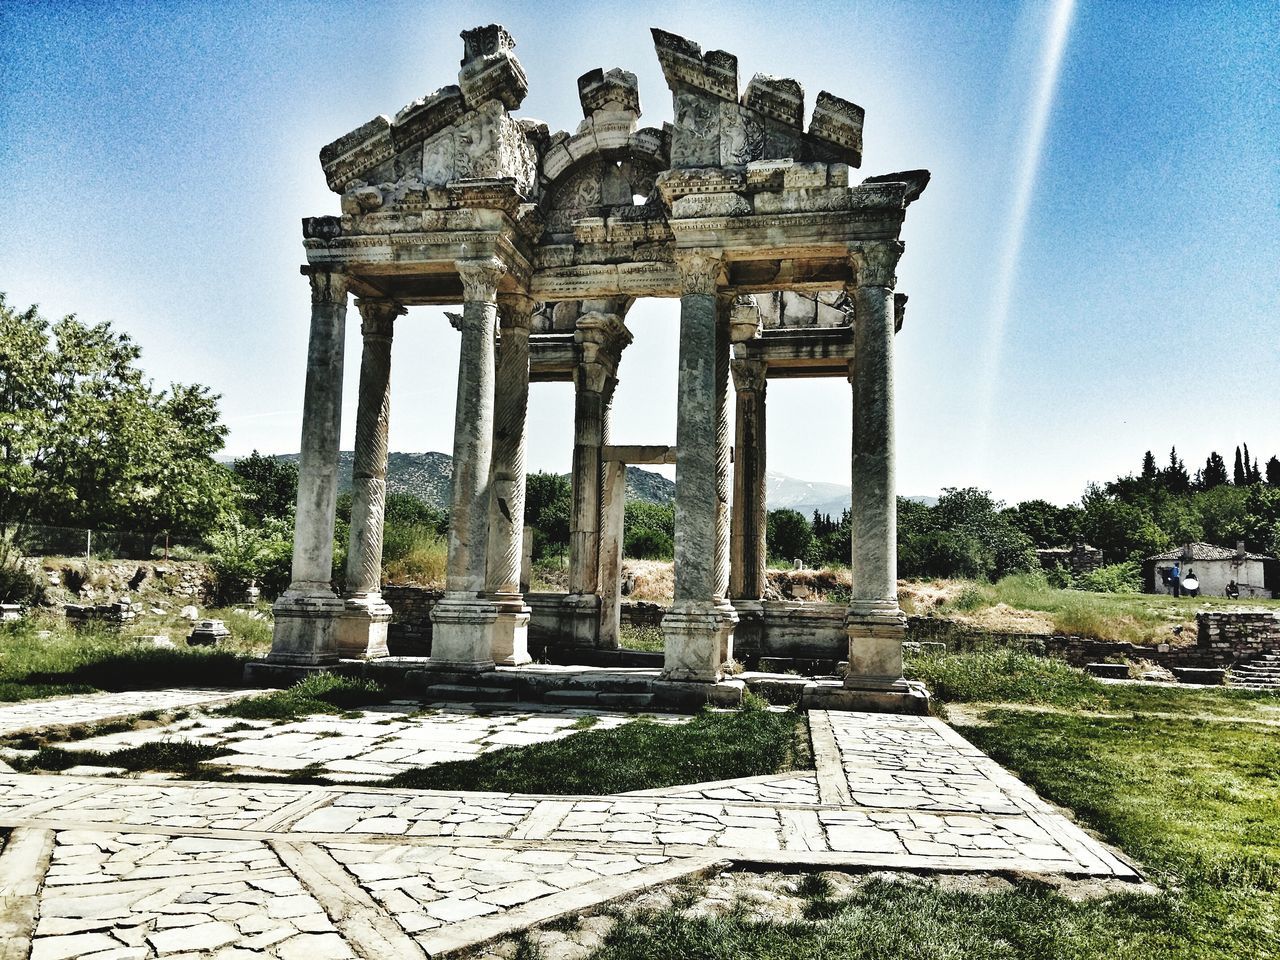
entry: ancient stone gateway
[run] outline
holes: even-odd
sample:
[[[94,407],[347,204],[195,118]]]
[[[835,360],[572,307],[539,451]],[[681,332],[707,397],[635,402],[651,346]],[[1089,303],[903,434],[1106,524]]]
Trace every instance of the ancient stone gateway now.
[[[762,637],[781,614],[763,602],[765,394],[770,377],[837,376],[852,383],[853,599],[837,623],[848,644],[849,678],[821,690],[822,706],[920,710],[924,691],[902,679],[903,616],[897,601],[893,424],[893,342],[907,298],[893,291],[904,213],[929,181],[926,171],[895,173],[849,185],[849,170],[861,164],[863,109],[828,92],[819,93],[806,131],[803,91],[796,81],[757,74],[740,96],[736,57],[654,29],[657,54],[674,99],[674,124],[642,129],[636,78],[625,70],[592,70],[577,81],[584,119],[572,134],[515,115],[528,85],[506,29],[492,25],[463,32],[465,51],[457,81],[387,117],[380,116],[322,149],[321,164],[343,212],[302,222],[312,300],[292,583],[276,604],[273,650],[256,675],[331,667],[341,658],[385,658],[389,609],[379,593],[392,347],[395,320],[411,305],[463,305],[453,321],[461,334],[446,593],[434,610],[431,657],[419,667],[463,675],[525,664],[531,610],[520,588],[524,504],[526,411],[530,380],[572,380],[575,390],[570,594],[538,607],[569,651],[615,645],[621,463],[673,455],[665,448],[616,448],[608,425],[621,354],[632,338],[624,319],[636,297],[680,298],[676,467],[675,602],[662,621],[666,653],[656,684],[720,684],[738,629]],[[347,295],[355,295],[365,342],[360,368],[351,535],[345,597],[330,588]],[[730,382],[737,393],[736,445],[727,430]]]

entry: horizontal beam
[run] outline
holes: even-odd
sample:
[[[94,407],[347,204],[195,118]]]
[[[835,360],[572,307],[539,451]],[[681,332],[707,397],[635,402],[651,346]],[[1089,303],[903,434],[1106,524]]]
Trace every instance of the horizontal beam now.
[[[676,448],[671,446],[645,445],[607,445],[600,448],[603,461],[618,461],[633,465],[651,465],[676,464]]]

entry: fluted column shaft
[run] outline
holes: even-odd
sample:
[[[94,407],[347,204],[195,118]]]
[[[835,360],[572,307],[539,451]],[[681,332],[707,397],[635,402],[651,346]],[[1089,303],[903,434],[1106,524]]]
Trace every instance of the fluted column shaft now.
[[[733,360],[732,369],[736,390],[734,485],[730,595],[733,600],[761,600],[764,594],[767,561],[766,550],[766,364],[763,360]]]
[[[336,661],[336,621],[342,610],[342,603],[332,589],[333,533],[336,507],[348,277],[341,272],[314,270],[309,274],[312,305],[301,439],[291,584],[274,605],[275,621],[270,661],[315,665]]]

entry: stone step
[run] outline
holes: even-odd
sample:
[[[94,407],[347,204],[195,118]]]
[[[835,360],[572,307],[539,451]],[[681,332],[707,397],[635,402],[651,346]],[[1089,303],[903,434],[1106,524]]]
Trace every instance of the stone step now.
[[[515,691],[509,688],[501,687],[443,683],[430,685],[422,688],[421,695],[428,700],[459,702],[497,701],[508,702],[516,699]]]
[[[644,709],[652,707],[655,697],[648,693],[631,693],[591,690],[558,689],[547,691],[543,697],[545,703],[569,706],[598,707],[602,708],[607,707],[633,709]]]

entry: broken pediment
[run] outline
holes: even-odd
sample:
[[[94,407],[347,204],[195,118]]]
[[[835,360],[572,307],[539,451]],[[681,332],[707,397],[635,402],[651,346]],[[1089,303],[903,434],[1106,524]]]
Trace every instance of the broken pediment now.
[[[803,130],[804,94],[801,85],[793,79],[756,74],[739,99],[736,57],[719,50],[702,54],[699,44],[655,28],[652,32],[660,64],[673,95],[675,120],[671,152],[672,168],[741,166],[753,161],[786,159],[840,163],[855,167],[861,165],[863,108],[823,91],[819,93],[808,131]]]

